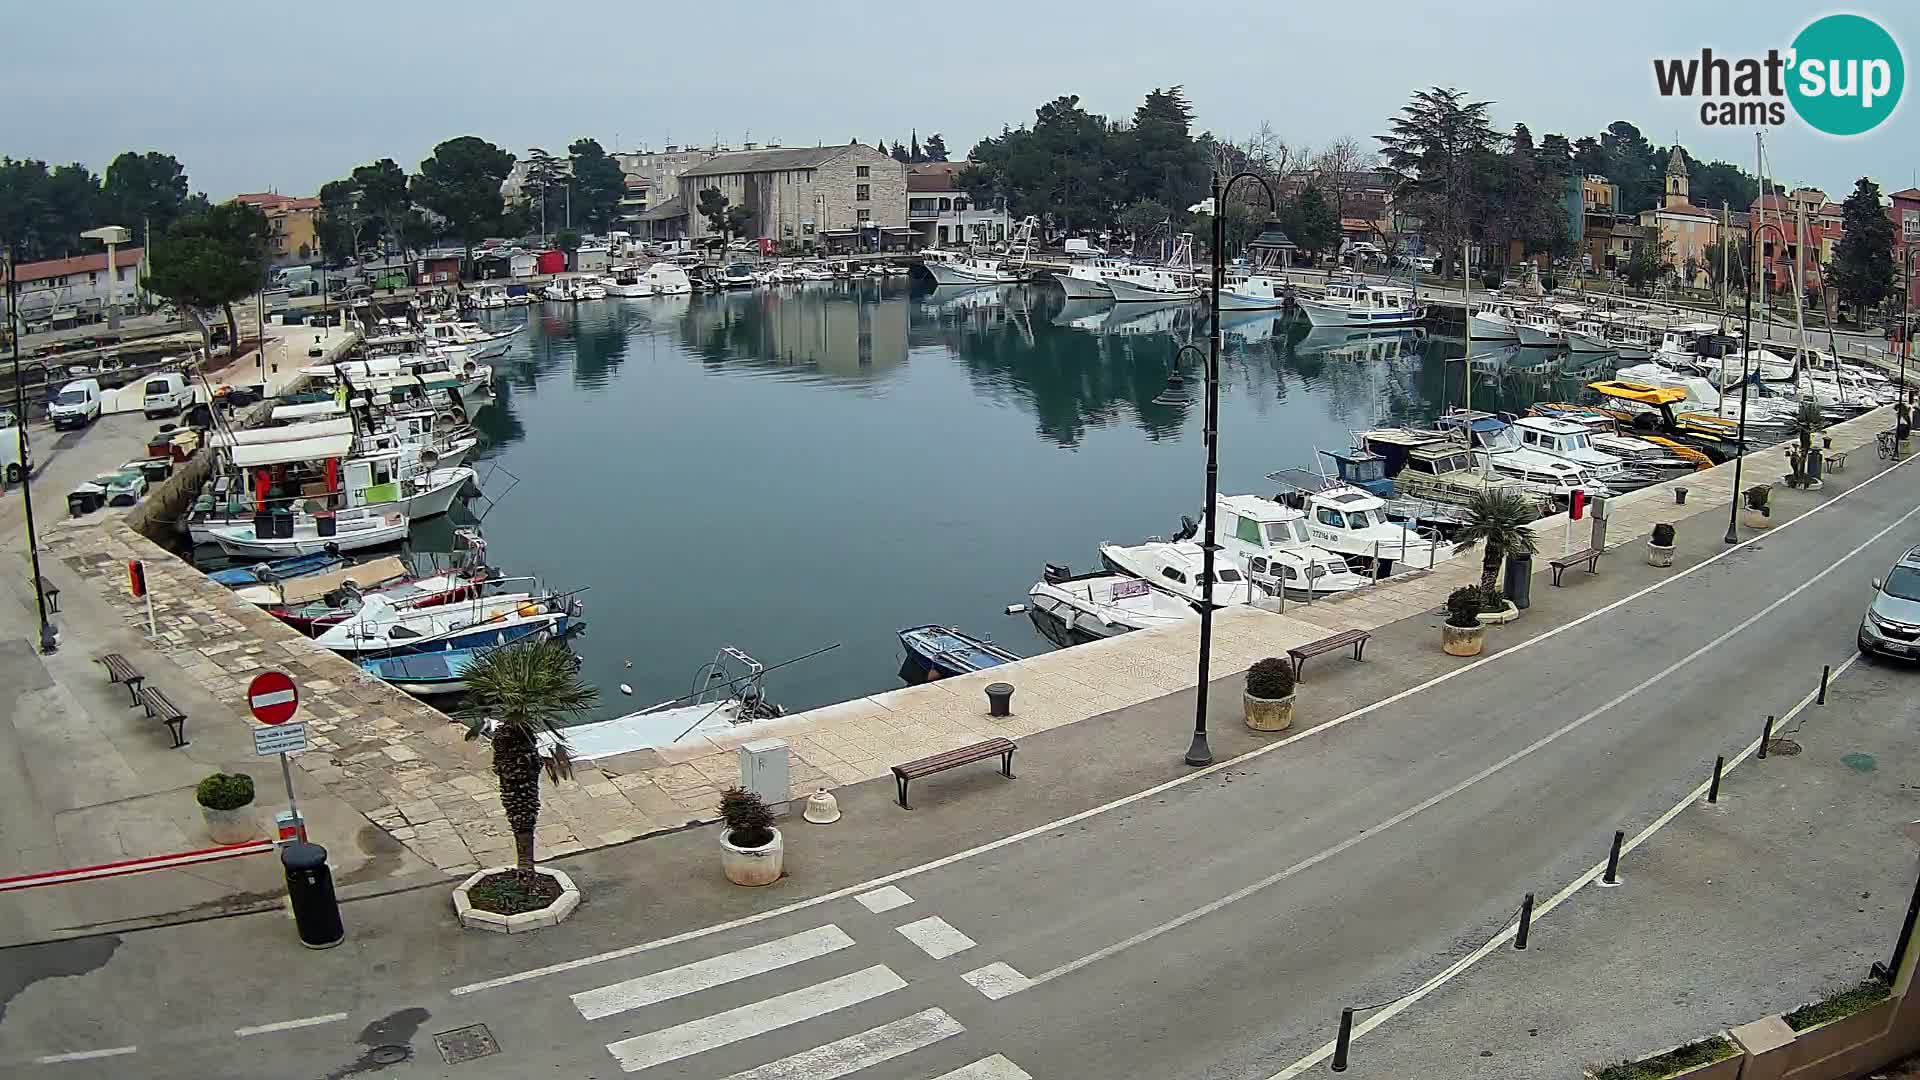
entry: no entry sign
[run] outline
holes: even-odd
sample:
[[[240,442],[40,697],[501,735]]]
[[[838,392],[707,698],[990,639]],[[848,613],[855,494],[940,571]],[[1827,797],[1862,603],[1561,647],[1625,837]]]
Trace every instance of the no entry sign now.
[[[296,712],[298,704],[297,690],[291,678],[282,672],[268,671],[255,677],[248,686],[249,705],[253,716],[264,724],[277,725],[289,720]]]

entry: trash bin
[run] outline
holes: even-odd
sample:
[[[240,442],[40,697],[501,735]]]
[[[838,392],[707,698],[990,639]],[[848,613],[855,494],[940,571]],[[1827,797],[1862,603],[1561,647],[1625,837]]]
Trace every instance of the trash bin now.
[[[255,511],[253,524],[255,539],[271,539],[276,535],[272,512],[265,510]]]
[[[344,930],[324,847],[314,844],[295,841],[282,847],[281,855],[289,896],[298,934],[303,945],[314,949],[331,948],[344,939]]]
[[[280,539],[291,539],[294,529],[294,516],[291,510],[286,508],[278,508],[273,511],[273,536]]]
[[[334,513],[329,510],[322,510],[315,514],[315,520],[318,537],[334,537],[337,533],[337,525]]]
[[[1502,590],[1509,601],[1518,609],[1525,610],[1530,606],[1530,593],[1532,557],[1526,554],[1510,554],[1506,558]]]

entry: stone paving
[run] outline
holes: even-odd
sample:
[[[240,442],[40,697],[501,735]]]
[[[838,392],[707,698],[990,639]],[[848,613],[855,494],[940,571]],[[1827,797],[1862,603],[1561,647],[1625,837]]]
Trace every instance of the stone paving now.
[[[293,675],[303,691],[300,713],[314,735],[313,750],[294,757],[303,771],[428,862],[453,875],[511,860],[511,848],[484,744],[464,741],[464,728],[442,713],[376,680],[219,586],[120,522],[63,522],[47,530],[47,548],[70,572],[93,583],[132,625],[144,627],[146,609],[123,588],[125,559],[146,559],[161,648],[178,661],[179,672],[231,707],[230,716],[195,718],[195,723],[249,723],[243,699],[246,683],[262,670],[279,669]],[[719,792],[737,781],[736,748],[750,740],[778,736],[790,744],[793,794],[885,776],[893,764],[995,735],[1022,737],[1193,687],[1197,681],[1197,636],[1189,623],[1049,653],[987,672],[881,693],[754,725],[736,735],[699,739],[581,766],[574,783],[545,787],[537,845],[545,858],[714,818]],[[1425,572],[1410,574],[1336,602],[1286,605],[1285,614],[1252,606],[1222,610],[1217,616],[1210,674],[1221,678],[1335,629],[1373,628],[1437,609],[1450,590],[1478,578],[1479,559],[1471,552]],[[1614,499],[1609,537],[1614,546],[1642,537],[1656,522],[1725,511],[1733,485],[1731,463],[1683,478],[1692,495],[1685,508],[1674,506],[1671,482]],[[1834,448],[1870,452],[1875,432],[1891,425],[1888,409],[1831,428]],[[1746,485],[1777,479],[1785,459],[1778,448],[1749,454]],[[983,686],[1001,679],[1015,684],[1014,716],[989,718]],[[1562,516],[1537,522],[1543,561],[1560,550]],[[1575,546],[1584,546],[1585,522],[1575,525]],[[1701,527],[1719,528],[1716,518],[1703,517]]]

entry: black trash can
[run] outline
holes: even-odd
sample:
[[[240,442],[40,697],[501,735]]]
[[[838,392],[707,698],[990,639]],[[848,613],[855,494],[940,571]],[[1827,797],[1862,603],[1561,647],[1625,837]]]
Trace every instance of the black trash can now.
[[[1003,682],[995,682],[987,685],[985,689],[989,702],[989,717],[1006,717],[1010,715],[1010,702],[1015,688],[1010,684]]]
[[[1508,600],[1518,609],[1525,610],[1530,606],[1530,589],[1532,570],[1532,556],[1525,554],[1508,554],[1506,559],[1502,589]]]
[[[294,516],[290,509],[280,508],[273,511],[273,535],[280,539],[291,539],[294,529]]]
[[[329,510],[324,510],[315,514],[317,535],[323,537],[334,537],[337,533],[337,525],[334,513]]]
[[[281,856],[292,909],[301,943],[311,949],[331,948],[344,939],[344,930],[329,868],[326,863],[326,850],[319,845],[295,841],[283,846]]]
[[[275,526],[271,511],[260,510],[255,513],[253,522],[254,534],[257,539],[273,539],[276,535]]]

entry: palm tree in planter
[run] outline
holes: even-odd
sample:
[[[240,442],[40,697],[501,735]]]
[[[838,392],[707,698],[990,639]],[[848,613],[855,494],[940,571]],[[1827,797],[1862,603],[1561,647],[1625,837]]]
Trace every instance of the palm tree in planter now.
[[[1810,486],[1819,482],[1818,460],[1813,449],[1813,439],[1824,427],[1824,412],[1818,401],[1812,398],[1803,398],[1789,424],[1789,429],[1797,436],[1798,452],[1790,451],[1791,486]]]
[[[1486,596],[1495,594],[1502,564],[1509,555],[1532,555],[1537,551],[1536,539],[1529,526],[1537,517],[1534,502],[1516,490],[1488,488],[1475,492],[1465,507],[1465,524],[1456,535],[1455,554],[1465,554],[1476,543],[1483,544],[1482,572],[1480,586]]]
[[[588,713],[598,702],[598,690],[580,679],[578,661],[562,641],[549,640],[505,645],[477,655],[465,672],[466,706],[461,713],[468,741],[484,737],[492,744],[492,763],[505,815],[515,843],[516,863],[511,870],[492,874],[469,886],[473,902],[491,885],[496,893],[549,893],[560,888],[551,877],[541,882],[542,872],[535,870],[535,836],[540,806],[540,774],[544,770],[554,784],[571,777],[572,765],[564,732],[565,722]],[[544,754],[538,743],[543,735],[552,740]],[[521,910],[533,910],[546,904],[522,902]]]

